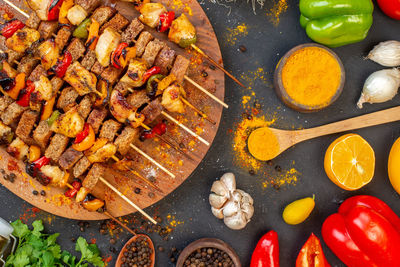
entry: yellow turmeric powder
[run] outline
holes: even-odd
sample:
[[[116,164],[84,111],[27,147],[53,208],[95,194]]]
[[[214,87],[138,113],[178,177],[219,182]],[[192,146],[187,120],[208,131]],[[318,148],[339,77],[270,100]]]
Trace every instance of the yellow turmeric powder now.
[[[250,134],[248,141],[248,147],[249,151],[255,158],[259,160],[264,161],[270,160],[274,158],[278,155],[280,148],[279,142],[275,134],[267,127],[263,127],[257,129]]]
[[[311,107],[323,107],[327,105],[334,96],[341,82],[341,70],[338,61],[327,51],[318,47],[305,47],[292,54],[287,60],[282,70],[282,80],[284,88],[290,97],[299,104]]]

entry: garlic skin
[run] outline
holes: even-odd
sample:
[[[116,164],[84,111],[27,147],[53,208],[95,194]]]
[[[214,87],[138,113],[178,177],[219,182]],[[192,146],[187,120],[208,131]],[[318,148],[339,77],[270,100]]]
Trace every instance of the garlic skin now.
[[[239,230],[244,228],[250,220],[254,214],[253,199],[249,194],[239,189],[236,189],[236,181],[233,173],[227,173],[222,176],[220,180],[214,182],[211,189],[211,193],[209,197],[209,202],[211,206],[211,210],[214,216],[220,219],[224,219],[224,223],[230,228],[234,230]]]
[[[360,98],[357,104],[358,108],[362,108],[364,103],[380,103],[388,101],[394,98],[397,93],[400,86],[400,71],[395,68],[391,69],[387,69],[378,71],[373,73],[369,76],[365,82]]]
[[[389,67],[393,67],[400,66],[400,42],[392,40],[393,41],[390,41],[382,42],[375,46],[368,55],[367,58],[383,66]]]

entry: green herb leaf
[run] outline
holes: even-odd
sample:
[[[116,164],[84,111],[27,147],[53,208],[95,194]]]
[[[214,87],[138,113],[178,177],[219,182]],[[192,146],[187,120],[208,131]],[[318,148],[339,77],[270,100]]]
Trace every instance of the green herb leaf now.
[[[41,220],[37,220],[32,223],[33,229],[32,234],[38,237],[42,236],[41,235],[41,231],[45,230],[44,229],[44,228],[43,224]]]
[[[27,225],[21,222],[21,220],[18,220],[10,224],[13,226],[14,230],[13,234],[17,237],[21,239],[22,238],[23,238],[30,233],[30,231]]]

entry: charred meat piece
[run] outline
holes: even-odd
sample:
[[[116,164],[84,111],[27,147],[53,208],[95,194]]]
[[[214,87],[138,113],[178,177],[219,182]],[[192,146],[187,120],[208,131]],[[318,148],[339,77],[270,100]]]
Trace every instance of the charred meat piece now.
[[[115,16],[101,27],[100,32],[102,32],[107,28],[109,27],[114,29],[115,31],[120,32],[129,24],[129,20],[128,20],[123,16],[119,13],[118,12]]]
[[[56,45],[57,45],[60,50],[61,51],[67,44],[72,34],[70,27],[66,26],[63,26],[57,33],[55,40]]]
[[[75,165],[73,168],[73,176],[77,178],[84,174],[90,166],[91,164],[87,157],[83,156]]]
[[[75,0],[75,4],[82,6],[87,12],[88,13],[90,13],[98,7],[101,3],[101,1],[99,0]]]
[[[46,121],[41,121],[34,131],[33,133],[33,137],[36,142],[41,148],[43,150],[46,148],[52,133],[48,124]]]
[[[33,29],[38,29],[39,25],[41,21],[41,19],[37,16],[36,12],[31,12],[31,13],[28,19],[26,20],[25,25]]]
[[[12,141],[14,137],[14,134],[11,128],[0,121],[0,144],[10,144]]]
[[[185,76],[190,65],[190,60],[180,55],[178,55],[171,70],[170,74],[174,74],[178,83],[182,84],[184,80],[184,76]]]
[[[88,50],[81,62],[82,65],[85,69],[90,70],[92,68],[96,61],[96,55],[95,51],[91,50]]]
[[[103,6],[98,8],[93,12],[92,17],[94,19],[101,25],[102,25],[108,21],[116,12],[116,9],[113,8],[108,6]]]
[[[148,124],[155,120],[161,113],[163,111],[163,107],[159,99],[156,99],[152,101],[141,111],[141,114],[145,116],[145,124]]]
[[[76,90],[71,87],[67,87],[61,91],[61,94],[58,99],[57,103],[57,107],[58,109],[62,109],[66,112],[74,106],[76,105],[76,100],[79,96],[79,95],[76,91]]]
[[[144,104],[149,102],[150,100],[150,99],[147,95],[146,91],[144,90],[135,90],[134,92],[130,94],[127,98],[128,103],[136,110]]]
[[[94,189],[99,179],[99,178],[104,176],[104,169],[102,165],[100,164],[93,164],[92,168],[89,171],[85,179],[83,180],[82,185],[84,187],[90,190],[90,191]]]
[[[155,40],[151,41],[148,43],[142,56],[143,59],[147,62],[147,66],[150,68],[153,65],[157,55],[158,55],[162,48],[163,48],[167,45],[156,38]]]
[[[38,29],[38,30],[40,34],[40,38],[46,40],[50,38],[56,31],[58,27],[58,22],[54,21],[41,21],[39,26]]]
[[[124,83],[130,88],[135,87],[141,87],[145,82],[143,78],[147,70],[147,63],[142,59],[135,59],[130,61],[126,74],[122,77],[120,81]]]
[[[64,135],[68,137],[73,138],[84,129],[84,126],[85,122],[79,114],[76,107],[75,107],[66,112],[66,113],[62,114],[55,120],[51,126],[51,130],[57,133]]]
[[[123,82],[119,81],[115,87],[114,89],[119,91],[122,95],[126,95],[128,92],[128,88],[129,88],[131,87],[127,85]]]
[[[83,157],[83,153],[79,151],[77,151],[71,147],[70,147],[63,153],[59,159],[58,163],[62,169],[67,170],[71,168]]]
[[[55,76],[50,80],[51,86],[52,84],[53,95],[57,94],[59,90],[60,90],[64,83],[64,81],[60,78]]]
[[[105,108],[101,109],[93,109],[88,118],[87,121],[92,127],[95,133],[97,134],[103,121],[107,115],[107,109],[103,109]]]
[[[8,48],[15,51],[16,52],[22,53],[32,45],[32,44],[40,39],[40,34],[37,30],[29,28],[30,27],[25,27],[15,32],[13,36],[7,39],[6,43]]]
[[[41,61],[31,55],[29,55],[24,57],[23,57],[18,66],[17,71],[21,73],[25,73],[27,75],[25,76],[29,76],[35,68],[40,62]]]
[[[37,81],[39,81],[41,76],[47,76],[47,73],[43,66],[40,64],[41,65],[37,65],[30,75],[29,74],[28,80],[30,80],[34,82]]]
[[[139,137],[139,129],[131,127],[132,126],[127,126],[116,139],[114,143],[117,147],[118,152],[122,155],[124,155],[128,153],[131,148],[130,149],[130,144],[135,142]]]
[[[100,64],[100,62],[96,60],[96,61],[92,67],[91,70],[91,72],[97,75],[99,75],[104,71],[104,67]]]
[[[100,132],[99,138],[105,138],[112,143],[117,133],[121,127],[122,125],[114,120],[108,120],[104,122]]]
[[[8,106],[12,103],[13,103],[14,100],[11,98],[5,95],[1,95],[3,96],[0,96],[0,114],[5,111]]]
[[[140,20],[136,18],[134,19],[133,19],[127,28],[122,34],[121,37],[121,41],[130,44],[132,44],[137,36],[139,35],[139,33],[143,31],[144,27],[144,26],[140,21]]]
[[[147,45],[150,41],[154,39],[153,35],[150,33],[146,31],[143,31],[139,36],[139,37],[137,40],[135,45],[136,49],[136,55],[137,57],[141,57],[143,54]]]
[[[14,102],[10,104],[1,115],[0,118],[3,123],[7,125],[11,125],[12,123],[17,122],[17,121],[22,114],[27,108],[19,105],[15,102]]]
[[[107,81],[109,85],[114,85],[118,80],[123,70],[124,69],[118,69],[114,67],[110,66],[109,66],[101,73],[100,77],[106,81]]]
[[[18,159],[18,160],[22,160],[28,155],[29,147],[29,146],[24,143],[18,136],[17,138],[13,140],[11,144],[7,147],[6,151],[12,156]]]
[[[128,120],[130,121],[134,121],[136,116],[135,111],[132,106],[128,103],[125,97],[117,90],[113,90],[111,94],[109,104],[111,113],[119,122],[124,123]]]
[[[175,50],[172,49],[167,46],[165,46],[160,52],[157,56],[155,60],[154,65],[157,66],[161,68],[161,72],[160,73],[164,75],[168,75],[172,67],[172,65],[175,59],[176,54]]]
[[[24,53],[22,52],[17,52],[13,50],[9,49],[8,51],[7,49],[7,62],[11,65],[17,64],[15,63],[20,60],[24,55]]]
[[[70,84],[78,93],[80,96],[96,91],[96,89],[97,79],[95,75],[87,70],[78,62],[74,62],[73,64],[69,66],[66,73],[64,77],[64,80]]]
[[[180,84],[175,82],[176,83],[174,83],[164,90],[162,97],[162,103],[161,101],[162,106],[166,108],[167,110],[171,112],[184,113],[185,111],[185,106],[180,97],[185,95],[185,92],[183,88]]]
[[[6,39],[7,41],[6,37],[5,37],[1,35],[0,36],[0,48],[3,52],[4,53],[7,49],[8,51],[8,48],[6,44]]]
[[[57,163],[60,157],[67,147],[67,146],[69,142],[69,138],[66,136],[56,133],[51,139],[50,143],[45,152],[45,156],[50,159]]]
[[[74,38],[70,43],[66,49],[71,53],[72,58],[72,62],[74,62],[83,57],[86,49],[82,41],[78,38]]]
[[[30,135],[35,124],[39,117],[39,113],[34,111],[28,110],[22,114],[15,132],[17,136],[21,138],[25,143],[33,143],[33,139],[30,136]]]
[[[81,101],[78,106],[78,112],[83,119],[86,119],[88,116],[91,110],[92,105],[94,101],[94,98],[90,95],[85,95],[85,96]]]

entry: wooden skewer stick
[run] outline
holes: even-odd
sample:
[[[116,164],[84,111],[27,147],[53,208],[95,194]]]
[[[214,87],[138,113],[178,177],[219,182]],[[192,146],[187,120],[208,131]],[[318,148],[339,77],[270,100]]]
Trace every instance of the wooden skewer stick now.
[[[134,203],[128,198],[123,194],[116,188],[106,180],[102,177],[99,177],[99,180],[112,190],[117,194],[129,204],[138,211],[149,220],[154,224],[157,224],[157,222],[150,216],[138,206]]]
[[[127,231],[133,235],[136,236],[137,234],[131,229],[123,223],[121,222],[107,211],[104,211],[103,214],[104,214],[115,222]]]
[[[184,77],[185,81],[186,80],[197,88],[203,92],[211,98],[223,106],[223,107],[228,108],[229,106],[224,102],[215,96],[203,87],[190,78],[186,75]]]
[[[28,14],[21,9],[15,5],[10,1],[9,0],[5,0],[3,1],[12,7],[19,12],[19,13],[27,18],[31,17],[28,15],[30,14]]]
[[[224,73],[232,79],[238,84],[244,88],[246,88],[242,83],[231,74],[227,71],[214,60],[209,56],[203,52],[200,48],[193,44],[192,43],[191,47],[204,57],[206,58],[215,65],[217,65],[215,66],[224,72]]]
[[[140,154],[146,158],[158,167],[165,172],[170,176],[173,178],[176,178],[176,176],[160,164],[144,152],[136,146],[132,144],[130,144],[131,149],[132,148]]]
[[[216,124],[216,122],[212,120],[203,112],[197,108],[187,100],[185,98],[181,97],[182,102],[191,108],[195,111],[202,117],[214,125]]]
[[[203,143],[208,146],[210,146],[210,143],[195,133],[187,127],[178,121],[166,112],[162,111],[161,114],[168,118],[168,119],[172,121],[180,127],[185,130],[190,134],[199,140]]]

